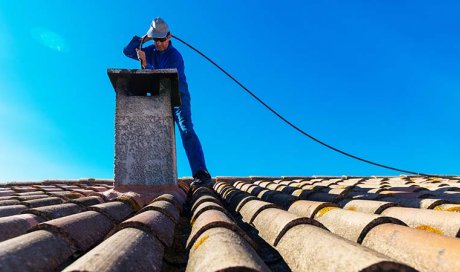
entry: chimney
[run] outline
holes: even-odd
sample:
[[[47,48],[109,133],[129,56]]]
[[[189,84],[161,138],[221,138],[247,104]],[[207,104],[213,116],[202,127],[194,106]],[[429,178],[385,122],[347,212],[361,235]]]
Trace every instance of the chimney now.
[[[180,105],[180,98],[178,88],[178,75],[176,69],[144,70],[109,69],[108,74],[116,93],[115,134],[115,156],[114,171],[115,187],[132,186],[160,186],[177,184],[177,174],[175,140],[174,123],[171,107]]]

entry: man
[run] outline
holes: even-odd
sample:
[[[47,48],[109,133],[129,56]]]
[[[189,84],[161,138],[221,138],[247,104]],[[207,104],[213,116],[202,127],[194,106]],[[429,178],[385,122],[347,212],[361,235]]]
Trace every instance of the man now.
[[[179,88],[181,99],[181,106],[173,108],[174,120],[179,129],[182,141],[192,172],[194,179],[191,186],[209,186],[212,182],[211,177],[206,166],[201,144],[193,128],[191,113],[190,95],[185,75],[183,58],[177,49],[173,47],[169,28],[167,24],[163,19],[158,17],[153,20],[147,33],[143,38],[135,36],[124,49],[123,53],[128,57],[141,61],[141,64],[144,69],[165,69],[176,68],[178,72],[179,82]],[[154,40],[154,44],[141,49],[139,49],[142,42]]]

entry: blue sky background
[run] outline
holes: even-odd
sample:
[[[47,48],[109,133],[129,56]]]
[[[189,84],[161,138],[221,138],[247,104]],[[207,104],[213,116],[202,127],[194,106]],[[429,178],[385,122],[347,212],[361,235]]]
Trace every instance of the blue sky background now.
[[[121,51],[134,34],[144,35],[154,17],[161,16],[168,22],[173,33],[206,53],[274,108],[308,133],[338,148],[373,161],[419,172],[443,174],[460,174],[460,32],[459,1],[213,1],[0,1],[0,181],[17,180],[36,180],[56,178],[113,178],[115,95],[106,73],[107,68],[138,68],[138,63],[125,57]],[[305,138],[284,124],[253,100],[236,85],[198,55],[178,42],[173,42],[184,57],[192,99],[192,108],[195,126],[203,145],[208,166],[213,176],[282,175],[399,175],[399,173],[364,164],[331,151]],[[179,177],[191,175],[179,138],[177,151]]]

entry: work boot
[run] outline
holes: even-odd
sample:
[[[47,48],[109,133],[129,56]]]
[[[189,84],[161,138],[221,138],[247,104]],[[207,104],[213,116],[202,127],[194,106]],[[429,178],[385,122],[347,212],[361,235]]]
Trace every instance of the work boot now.
[[[194,179],[190,185],[192,189],[193,190],[194,190],[200,187],[205,187],[212,188],[213,182],[213,181],[210,174],[207,171],[203,170],[199,170],[194,176],[193,174]]]

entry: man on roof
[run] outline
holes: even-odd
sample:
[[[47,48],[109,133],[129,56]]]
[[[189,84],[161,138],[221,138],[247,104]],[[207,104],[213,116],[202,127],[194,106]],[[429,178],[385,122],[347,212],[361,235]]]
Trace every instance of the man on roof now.
[[[162,18],[158,17],[153,20],[147,33],[144,37],[134,36],[127,46],[124,48],[123,53],[128,57],[140,61],[143,69],[169,69],[176,68],[178,73],[179,81],[179,88],[181,100],[181,106],[173,108],[173,112],[174,120],[178,127],[182,141],[191,169],[194,179],[191,186],[211,186],[212,180],[206,166],[204,155],[200,141],[193,127],[191,116],[191,110],[190,95],[184,69],[184,62],[182,56],[176,48],[172,46],[170,29],[165,21]],[[154,44],[139,49],[142,43],[152,40]]]

